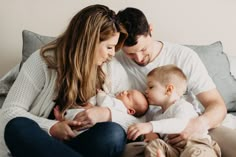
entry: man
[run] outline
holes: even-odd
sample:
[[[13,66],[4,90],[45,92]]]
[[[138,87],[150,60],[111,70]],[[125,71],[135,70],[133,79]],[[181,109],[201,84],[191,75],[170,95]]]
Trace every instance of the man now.
[[[116,57],[118,61],[122,64],[128,74],[132,84],[132,87],[142,91],[144,91],[146,87],[146,74],[154,68],[158,66],[169,64],[174,64],[183,70],[187,77],[188,81],[187,100],[194,100],[195,95],[205,109],[203,113],[197,118],[191,120],[183,132],[178,135],[169,135],[168,143],[178,146],[184,146],[187,138],[194,134],[200,133],[206,130],[212,129],[218,126],[224,118],[227,112],[226,107],[222,98],[216,88],[206,69],[198,56],[195,52],[188,48],[180,45],[168,43],[167,42],[155,41],[151,36],[152,27],[149,25],[145,16],[140,10],[133,8],[126,8],[126,9],[118,12],[118,17],[121,23],[123,23],[129,35],[124,44],[123,52],[117,54]],[[211,131],[212,136],[219,144],[222,149],[222,154],[226,156],[232,156],[236,154],[235,150],[232,144],[236,143],[236,139],[225,139],[222,141],[224,134],[229,134],[236,136],[234,131],[226,128],[219,127]],[[127,152],[125,152],[124,156],[138,156],[138,153],[142,153],[144,145],[139,143],[138,145],[133,143],[127,147]],[[151,115],[152,111],[150,110],[146,116]],[[120,73],[117,73],[116,80]],[[197,110],[197,106],[195,103],[195,107]],[[225,146],[228,141],[227,148]],[[132,150],[129,149],[136,149]]]

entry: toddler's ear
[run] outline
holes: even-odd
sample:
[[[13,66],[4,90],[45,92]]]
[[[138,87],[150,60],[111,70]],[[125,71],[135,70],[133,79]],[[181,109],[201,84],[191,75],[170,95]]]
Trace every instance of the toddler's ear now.
[[[133,115],[137,112],[132,108],[129,108],[127,111],[128,114]]]
[[[170,96],[173,92],[174,90],[174,85],[170,84],[169,83],[166,87],[166,95]]]

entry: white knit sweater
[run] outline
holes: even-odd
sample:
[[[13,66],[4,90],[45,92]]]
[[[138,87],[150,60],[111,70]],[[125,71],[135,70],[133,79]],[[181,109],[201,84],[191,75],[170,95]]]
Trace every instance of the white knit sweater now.
[[[53,100],[55,96],[54,88],[55,90],[55,83],[57,75],[55,71],[48,68],[42,57],[40,55],[39,51],[32,54],[22,67],[20,72],[16,80],[10,90],[0,112],[0,125],[1,123],[0,132],[0,157],[7,157],[9,156],[7,147],[6,147],[4,139],[4,130],[7,123],[12,119],[16,117],[27,117],[34,120],[42,129],[48,132],[51,127],[58,121],[54,120],[50,120],[46,117],[48,117],[54,105]],[[112,117],[112,121],[119,123],[124,129],[131,124],[139,120],[134,117],[129,115],[122,112],[111,109]],[[104,88],[109,91],[115,88],[117,89],[115,82],[113,86],[108,79]],[[104,65],[107,71],[111,72],[112,70],[109,65]],[[118,62],[114,62],[111,64],[119,64]],[[123,81],[121,80],[111,80],[114,81]],[[107,76],[109,77],[112,73]],[[116,70],[112,72],[117,72]],[[122,75],[122,71],[120,74]]]

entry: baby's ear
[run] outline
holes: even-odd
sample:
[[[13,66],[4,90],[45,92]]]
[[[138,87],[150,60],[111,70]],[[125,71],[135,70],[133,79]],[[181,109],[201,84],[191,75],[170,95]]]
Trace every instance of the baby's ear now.
[[[129,108],[127,111],[128,114],[133,115],[137,112],[132,108]]]
[[[173,92],[174,90],[174,85],[170,84],[169,83],[166,87],[166,95],[170,96]]]

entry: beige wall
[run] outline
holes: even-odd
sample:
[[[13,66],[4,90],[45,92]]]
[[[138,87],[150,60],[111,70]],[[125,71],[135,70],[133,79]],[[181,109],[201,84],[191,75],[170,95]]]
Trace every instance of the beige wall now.
[[[221,40],[223,42],[224,50],[227,54],[236,56],[236,46],[234,46],[236,34],[236,0],[95,0],[97,1],[89,0],[15,0],[1,0],[0,11],[0,77],[15,65],[21,61],[22,40],[21,33],[23,29],[27,29],[43,35],[55,36],[62,32],[67,25],[71,17],[82,8],[90,4],[94,4],[94,2],[104,4],[117,11],[129,6],[140,8],[146,15],[150,23],[152,23],[154,28],[153,35],[156,39],[184,44],[209,44],[215,41]]]

